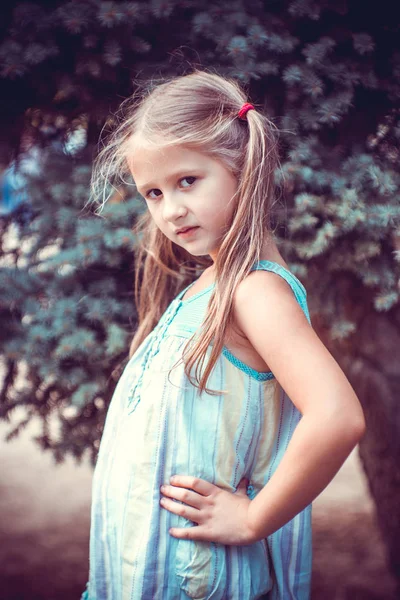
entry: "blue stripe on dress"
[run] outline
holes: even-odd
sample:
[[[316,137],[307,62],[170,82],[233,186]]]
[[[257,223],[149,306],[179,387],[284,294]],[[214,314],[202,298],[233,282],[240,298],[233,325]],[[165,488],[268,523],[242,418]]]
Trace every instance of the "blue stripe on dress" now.
[[[150,528],[149,537],[152,542],[147,544],[145,565],[143,582],[143,586],[146,586],[146,592],[150,598],[155,596],[155,592],[157,581],[156,577],[157,571],[159,544],[159,534],[160,530],[159,519],[160,505],[156,499],[160,483],[163,479],[164,473],[166,445],[166,441],[165,437],[168,430],[168,411],[165,410],[165,405],[168,399],[169,394],[167,392],[166,382],[164,380],[164,387],[158,423],[158,429],[157,442],[154,454],[156,458],[155,480],[153,480],[154,496],[152,500],[153,506],[150,522]],[[161,424],[160,420],[164,418],[164,422]]]

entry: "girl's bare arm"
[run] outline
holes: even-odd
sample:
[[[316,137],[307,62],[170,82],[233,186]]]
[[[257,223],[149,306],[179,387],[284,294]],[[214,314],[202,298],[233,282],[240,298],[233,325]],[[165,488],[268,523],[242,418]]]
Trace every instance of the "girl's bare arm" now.
[[[235,320],[254,348],[265,361],[281,386],[301,413],[302,417],[279,465],[269,481],[250,504],[248,518],[256,540],[265,537],[281,527],[314,500],[329,483],[365,432],[365,420],[359,400],[344,373],[309,324],[290,287],[281,277],[271,272],[254,271],[237,288],[233,303]]]

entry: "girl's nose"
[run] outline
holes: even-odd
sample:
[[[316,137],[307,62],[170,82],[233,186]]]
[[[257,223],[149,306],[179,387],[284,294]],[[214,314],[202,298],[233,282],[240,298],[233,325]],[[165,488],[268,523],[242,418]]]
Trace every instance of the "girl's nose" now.
[[[167,198],[165,195],[163,205],[163,217],[165,221],[172,221],[177,218],[181,216],[186,216],[187,210],[183,202],[179,202],[176,198]]]

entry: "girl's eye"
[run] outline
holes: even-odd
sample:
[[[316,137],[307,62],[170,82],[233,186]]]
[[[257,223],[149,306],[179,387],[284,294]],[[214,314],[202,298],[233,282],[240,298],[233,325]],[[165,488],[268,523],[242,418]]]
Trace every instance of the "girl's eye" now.
[[[180,182],[185,181],[183,180],[189,181],[189,185],[185,185],[181,187],[186,188],[187,188],[191,186],[195,182],[197,178],[193,176],[189,176],[181,178]],[[156,191],[160,192],[160,190],[156,189],[152,189],[147,192],[145,198],[154,199],[158,198],[160,194],[155,196],[150,196],[151,193]]]
[[[181,181],[186,180],[193,180],[191,184],[189,185],[192,185],[196,179],[196,177],[190,176],[189,177],[185,177],[181,179]],[[182,186],[185,187],[187,186]],[[187,187],[189,187],[188,185]]]
[[[155,199],[154,197],[150,196],[150,193],[154,191],[159,191],[161,190],[156,190],[152,189],[154,190],[148,190],[150,191],[146,193],[145,198]],[[156,197],[158,197],[157,195]]]

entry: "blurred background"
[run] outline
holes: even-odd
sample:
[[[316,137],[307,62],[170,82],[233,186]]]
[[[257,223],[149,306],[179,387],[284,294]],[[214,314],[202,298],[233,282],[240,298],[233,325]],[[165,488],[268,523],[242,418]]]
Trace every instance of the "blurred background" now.
[[[72,0],[64,1],[37,0],[29,2],[4,2],[0,9],[0,91],[1,97],[0,194],[0,598],[6,600],[79,598],[87,581],[91,480],[108,404],[127,359],[129,343],[137,324],[133,290],[135,236],[131,229],[144,207],[130,185],[117,189],[99,217],[87,202],[92,161],[98,151],[99,137],[117,124],[117,106],[146,82],[189,72],[192,67],[205,68],[240,81],[257,107],[267,113],[281,131],[281,165],[276,177],[278,200],[273,217],[279,248],[292,271],[305,284],[313,327],[347,375],[363,405],[368,432],[331,483],[314,503],[314,538],[313,599],[400,599],[400,308],[400,182],[399,167],[400,117],[400,21],[396,3],[386,0],[370,4],[352,0],[232,1],[179,0],[123,1]]]

